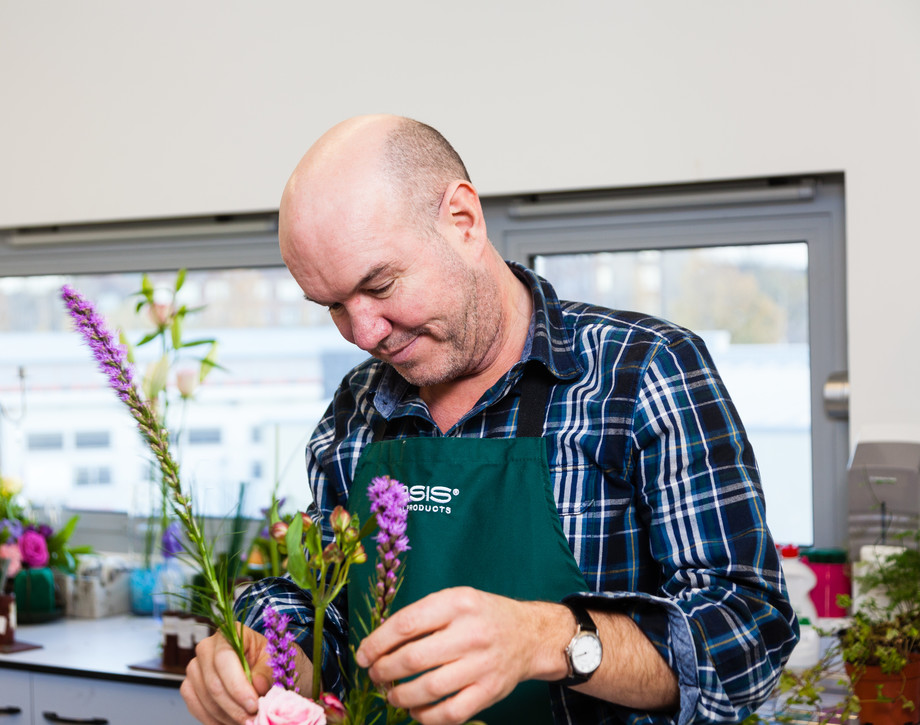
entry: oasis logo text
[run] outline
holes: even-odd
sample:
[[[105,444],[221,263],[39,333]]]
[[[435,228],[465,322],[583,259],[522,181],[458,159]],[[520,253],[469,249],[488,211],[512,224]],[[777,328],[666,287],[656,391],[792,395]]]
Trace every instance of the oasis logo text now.
[[[459,489],[443,486],[412,485],[406,487],[410,500],[408,511],[431,512],[437,512],[451,514],[451,504],[455,496],[459,495]]]

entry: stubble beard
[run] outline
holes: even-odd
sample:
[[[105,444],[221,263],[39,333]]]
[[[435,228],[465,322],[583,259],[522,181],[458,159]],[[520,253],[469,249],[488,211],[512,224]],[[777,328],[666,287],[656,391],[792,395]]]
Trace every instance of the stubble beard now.
[[[424,330],[417,331],[418,336],[428,335],[440,346],[431,360],[394,366],[404,379],[420,388],[448,383],[459,378],[475,374],[483,365],[490,353],[500,330],[502,318],[498,286],[486,273],[460,266],[451,262],[451,276],[455,279],[458,288],[465,291],[459,311],[448,318],[448,324],[444,333],[436,337]]]

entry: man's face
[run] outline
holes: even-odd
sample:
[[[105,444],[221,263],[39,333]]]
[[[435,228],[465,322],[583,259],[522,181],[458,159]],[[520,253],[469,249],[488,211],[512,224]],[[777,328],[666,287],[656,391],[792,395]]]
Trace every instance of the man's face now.
[[[386,204],[379,204],[372,214],[335,215],[335,227],[312,225],[310,235],[285,244],[285,261],[308,298],[328,307],[332,318],[343,337],[375,357],[391,364],[406,380],[421,387],[439,384],[476,372],[493,343],[499,325],[497,292],[485,274],[478,273],[456,244],[433,230],[421,230],[394,218]]]

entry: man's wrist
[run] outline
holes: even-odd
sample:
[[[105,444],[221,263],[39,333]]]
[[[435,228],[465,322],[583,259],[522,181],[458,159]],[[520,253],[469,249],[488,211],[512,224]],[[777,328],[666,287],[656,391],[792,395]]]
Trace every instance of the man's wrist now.
[[[576,625],[572,614],[567,607],[561,604],[545,602],[531,602],[535,609],[536,622],[533,631],[535,637],[537,638],[532,665],[531,679],[535,679],[553,682],[566,677],[568,670],[565,648],[576,630]]]

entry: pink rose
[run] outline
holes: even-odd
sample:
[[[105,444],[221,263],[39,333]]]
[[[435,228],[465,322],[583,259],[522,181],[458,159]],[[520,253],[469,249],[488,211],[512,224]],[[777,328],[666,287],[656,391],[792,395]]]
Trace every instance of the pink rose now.
[[[0,545],[0,558],[9,561],[7,575],[11,580],[21,570],[21,554],[18,544],[14,543],[7,543]]]
[[[39,532],[32,530],[26,530],[21,536],[19,542],[19,546],[22,562],[25,566],[32,567],[43,567],[47,565],[50,558],[45,538]]]
[[[323,708],[315,702],[281,686],[275,684],[267,693],[259,699],[259,710],[256,716],[248,720],[246,725],[326,725],[326,718]]]

